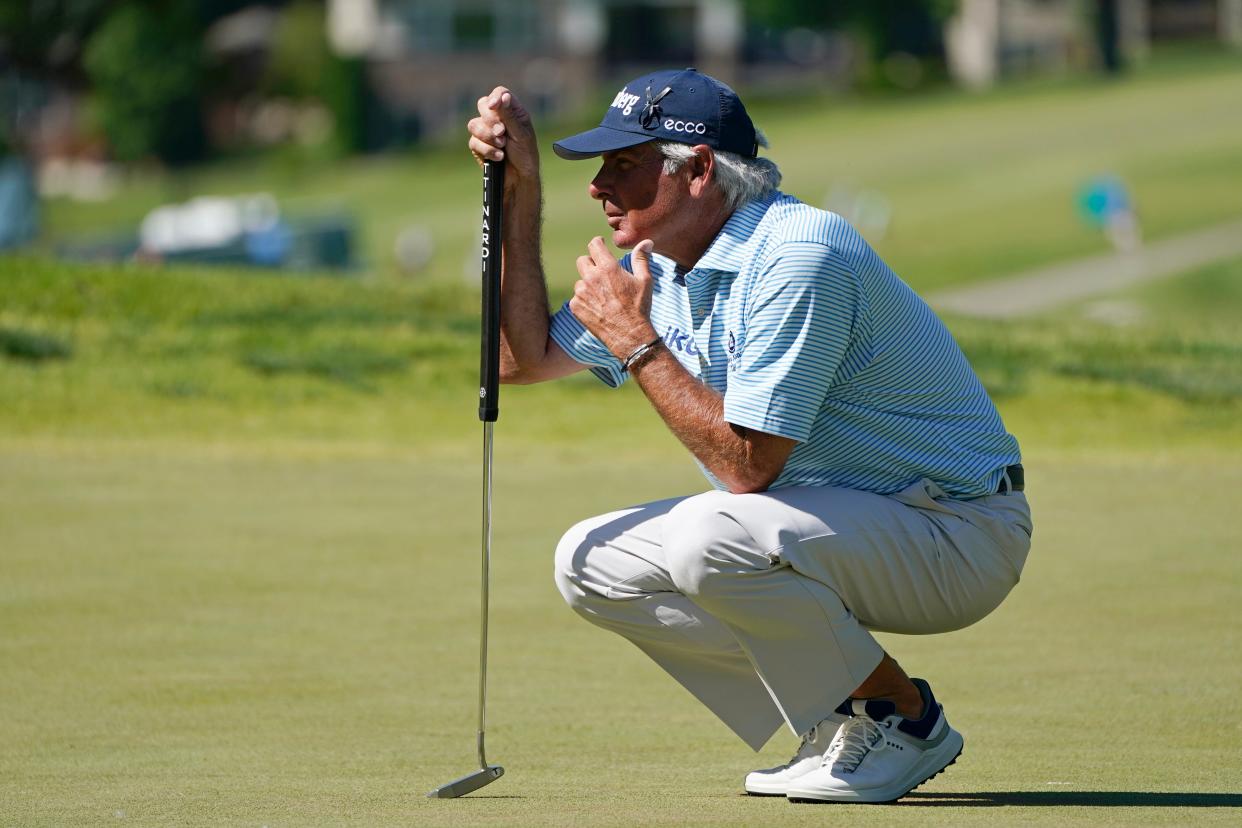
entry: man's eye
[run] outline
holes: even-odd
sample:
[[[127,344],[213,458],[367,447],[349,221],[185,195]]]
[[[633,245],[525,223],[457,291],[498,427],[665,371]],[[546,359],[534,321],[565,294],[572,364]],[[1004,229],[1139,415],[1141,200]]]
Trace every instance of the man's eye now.
[[[616,165],[616,169],[619,171],[627,171],[633,167],[633,162],[626,160],[619,160]]]

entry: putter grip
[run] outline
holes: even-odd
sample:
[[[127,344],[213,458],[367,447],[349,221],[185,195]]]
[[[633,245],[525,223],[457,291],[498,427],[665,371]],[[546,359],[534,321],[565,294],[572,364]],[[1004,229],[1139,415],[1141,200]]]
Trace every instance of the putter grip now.
[[[504,162],[485,161],[483,167],[484,196],[483,201],[483,223],[481,253],[482,287],[481,340],[479,406],[479,420],[492,423],[498,419],[501,289],[501,253]]]

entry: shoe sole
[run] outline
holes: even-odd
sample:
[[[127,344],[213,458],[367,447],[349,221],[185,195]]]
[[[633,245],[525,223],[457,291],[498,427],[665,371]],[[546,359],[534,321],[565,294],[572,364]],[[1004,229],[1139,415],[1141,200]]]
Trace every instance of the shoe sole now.
[[[886,804],[895,802],[943,772],[950,766],[954,764],[963,752],[964,744],[959,744],[957,750],[948,761],[914,784],[894,796],[885,796],[874,798],[859,794],[847,795],[835,795],[823,798],[800,794],[787,795],[788,801],[795,803],[820,804],[843,803],[870,804]]]
[[[748,784],[744,782],[744,791],[747,795],[763,797],[785,797],[789,788],[800,776],[794,776],[793,778],[782,781],[778,781],[762,782],[753,788]],[[810,773],[812,769],[804,772]]]
[[[792,780],[787,780],[783,782],[773,782],[766,786],[753,789],[749,786],[744,786],[745,793],[750,796],[767,797],[785,797],[790,784],[798,778],[796,777]]]

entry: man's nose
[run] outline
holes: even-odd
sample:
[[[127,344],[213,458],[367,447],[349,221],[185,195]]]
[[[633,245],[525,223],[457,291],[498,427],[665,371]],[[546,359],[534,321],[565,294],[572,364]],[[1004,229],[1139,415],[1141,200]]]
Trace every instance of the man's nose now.
[[[611,184],[608,177],[605,174],[605,169],[601,167],[594,178],[588,184],[588,193],[591,198],[597,200],[605,200],[611,193]]]

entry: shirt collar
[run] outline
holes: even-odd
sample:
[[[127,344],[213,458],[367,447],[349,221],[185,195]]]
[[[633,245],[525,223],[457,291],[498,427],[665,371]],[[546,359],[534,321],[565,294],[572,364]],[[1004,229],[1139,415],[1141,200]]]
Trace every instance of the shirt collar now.
[[[695,265],[693,270],[711,270],[739,272],[748,256],[751,239],[767,211],[780,193],[774,192],[767,196],[748,202],[732,214]]]

